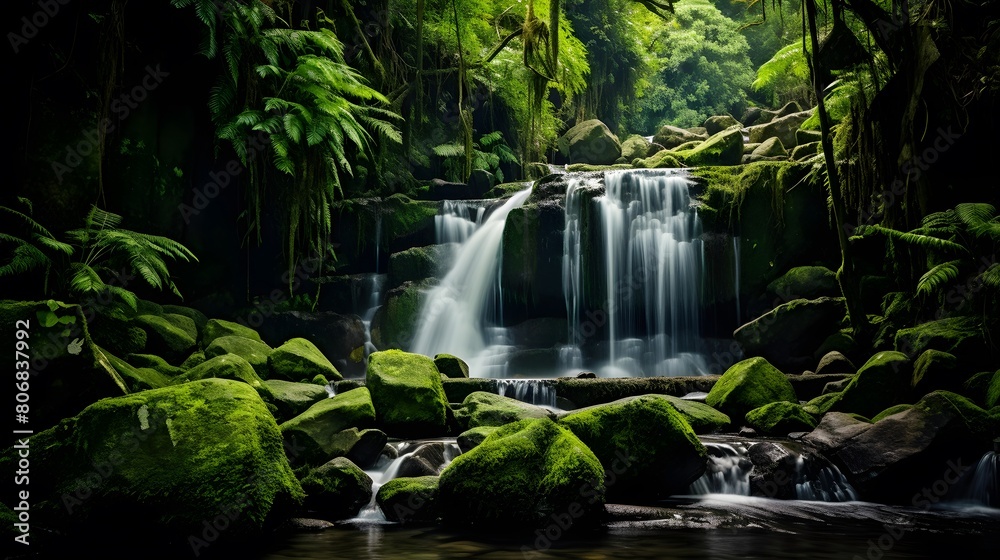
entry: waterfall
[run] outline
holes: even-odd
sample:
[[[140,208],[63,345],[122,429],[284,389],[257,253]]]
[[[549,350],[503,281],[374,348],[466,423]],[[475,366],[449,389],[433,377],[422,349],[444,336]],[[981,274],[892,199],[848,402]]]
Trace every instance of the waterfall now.
[[[563,237],[562,279],[563,289],[567,313],[567,344],[572,345],[581,344],[580,327],[581,308],[583,304],[582,291],[581,262],[581,224],[583,209],[581,191],[582,187],[587,184],[587,180],[574,177],[569,180],[565,198],[565,227]]]
[[[485,208],[480,201],[444,200],[440,212],[435,218],[435,235],[437,244],[452,243],[463,243],[472,235],[481,224],[485,212]]]
[[[556,389],[550,380],[530,379],[505,379],[496,381],[498,394],[531,404],[536,405],[556,408]]]
[[[362,282],[362,287],[368,289],[369,295],[362,315],[361,316],[365,331],[365,357],[377,350],[371,340],[371,323],[377,310],[381,305],[381,296],[383,287],[388,277],[388,274],[372,274],[364,278]]]
[[[990,451],[985,453],[977,464],[975,469],[963,479],[964,485],[955,500],[964,504],[969,504],[1000,508],[1000,454],[994,451]]]
[[[612,375],[689,375],[705,373],[707,369],[704,358],[696,353],[700,339],[699,324],[701,280],[704,259],[700,219],[690,206],[689,181],[681,170],[606,171],[605,178],[606,193],[595,200],[601,232],[606,303],[609,367],[606,371]]]
[[[372,496],[369,503],[349,522],[368,524],[380,524],[388,522],[376,501],[378,490],[386,483],[396,478],[401,468],[406,460],[414,457],[428,443],[417,441],[405,441],[395,444],[391,443],[386,445],[395,447],[396,455],[395,459],[385,455],[381,456],[377,464],[370,470],[365,471],[372,480]],[[462,452],[454,440],[440,442],[443,446],[443,462],[439,465],[430,465],[436,468],[439,473],[456,457]]]
[[[750,484],[749,480],[752,464],[746,457],[746,449],[742,447],[738,448],[728,444],[706,442],[705,446],[709,455],[709,463],[705,473],[698,479],[691,484],[690,493],[697,495],[711,494],[750,495]]]
[[[502,237],[506,218],[512,210],[521,206],[532,192],[530,187],[517,193],[496,210],[476,229],[474,221],[466,220],[475,229],[458,248],[451,269],[439,285],[431,290],[419,314],[416,333],[410,351],[430,356],[440,353],[449,353],[463,358],[469,363],[471,371],[479,375],[485,362],[498,360],[487,351],[492,346],[502,346],[505,336],[490,329],[488,318],[494,311],[490,299],[495,293]],[[460,235],[461,225],[449,230],[458,221],[441,219],[441,231],[445,235]],[[482,219],[482,213],[477,211],[477,219]]]

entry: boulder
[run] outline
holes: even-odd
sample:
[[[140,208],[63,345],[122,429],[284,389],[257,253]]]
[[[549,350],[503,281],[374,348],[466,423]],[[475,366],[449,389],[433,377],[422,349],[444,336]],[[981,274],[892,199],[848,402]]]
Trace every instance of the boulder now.
[[[726,414],[735,421],[742,421],[751,410],[779,401],[798,402],[793,387],[786,377],[765,359],[760,357],[755,357],[737,363],[730,367],[714,385],[706,398],[706,404],[715,408]]]
[[[135,318],[135,323],[143,329],[147,335],[146,349],[150,352],[162,356],[169,362],[177,364],[184,360],[195,348],[198,334],[194,321],[181,315],[141,315]]]
[[[795,132],[796,140],[799,146],[816,142],[821,142],[822,136],[821,132],[817,130],[805,130],[801,128]]]
[[[293,338],[304,338],[313,344],[331,363],[342,374],[348,376],[362,375],[365,366],[363,349],[367,340],[364,324],[358,315],[344,315],[332,312],[311,312],[287,311],[273,313],[261,325],[260,334],[269,345],[277,346]]]
[[[180,366],[175,366],[170,364],[161,357],[151,354],[133,354],[126,355],[125,360],[129,363],[138,368],[150,368],[169,378],[179,375],[185,372],[188,368],[182,367],[187,360]]]
[[[469,378],[469,367],[467,363],[461,359],[450,354],[441,353],[434,356],[434,362],[439,372],[449,378]]]
[[[178,315],[186,317],[190,319],[194,322],[196,329],[196,341],[200,336],[208,322],[208,318],[205,314],[198,310],[190,307],[169,304],[162,306],[164,314]]]
[[[448,404],[441,381],[441,377],[433,361],[428,357],[396,350],[388,350],[371,354],[366,375],[366,386],[370,390],[379,425],[390,435],[421,436],[441,435],[445,433]]]
[[[820,142],[810,142],[812,143],[798,145],[793,148],[790,155],[790,159],[794,161],[802,161],[819,153],[822,149]]]
[[[909,401],[912,366],[908,358],[902,353],[889,351],[876,354],[866,362],[843,390],[842,397],[834,406],[833,410],[860,414],[869,418],[892,405]]]
[[[382,431],[375,429],[365,429],[357,432],[357,439],[345,456],[350,460],[363,469],[370,469],[375,466],[386,447],[388,439],[387,435]]]
[[[172,379],[172,384],[179,384],[211,378],[226,379],[247,383],[260,395],[265,402],[274,402],[274,396],[270,388],[263,381],[249,362],[240,356],[232,354],[224,354],[208,360],[203,363]]]
[[[585,408],[570,413],[560,419],[559,424],[568,428],[590,448],[601,462],[607,475],[605,483],[609,497],[646,500],[667,496],[685,489],[706,471],[707,452],[684,417],[669,400],[661,395],[643,395]]]
[[[702,141],[707,139],[707,136],[698,135],[681,128],[669,125],[664,125],[654,136],[653,143],[663,146],[666,150],[670,150],[690,141]]]
[[[168,544],[171,557],[191,553],[190,547],[206,541],[190,537],[203,535],[205,521],[227,515],[226,540],[255,537],[289,514],[304,495],[285,457],[277,424],[255,391],[244,383],[221,379],[209,379],[98,401],[57,426],[30,437],[31,457],[31,525],[58,532],[76,547],[97,543],[107,546],[107,527],[113,526],[135,540]],[[9,472],[16,470],[17,454],[14,448],[3,453],[0,463]]]
[[[497,183],[497,177],[492,173],[483,169],[474,169],[471,173],[468,179],[468,188],[473,193],[483,193],[478,196],[483,196],[488,191]]]
[[[465,398],[461,406],[454,411],[455,418],[463,428],[468,429],[486,426],[500,426],[528,418],[554,418],[554,414],[547,409],[493,393],[478,391],[470,394]]]
[[[760,434],[783,436],[793,432],[808,432],[816,427],[816,420],[797,403],[779,401],[762,406],[747,413],[745,417],[747,425],[753,428]]]
[[[377,503],[388,521],[405,524],[410,523],[435,523],[439,516],[438,492],[439,476],[425,476],[413,478],[396,478],[387,482],[379,488],[376,498]]]
[[[451,525],[481,527],[492,531],[502,527],[549,526],[556,518],[563,519],[568,515],[571,523],[562,525],[564,532],[572,528],[593,524],[604,508],[604,471],[598,458],[569,430],[548,419],[529,419],[500,427],[479,445],[456,458],[442,473],[439,480],[439,503],[442,520]]]
[[[856,373],[857,369],[849,359],[840,352],[836,351],[832,351],[825,354],[820,360],[816,369],[816,374],[833,374],[840,373],[851,374]]]
[[[362,387],[342,393],[332,398],[322,400],[311,406],[303,413],[279,425],[293,464],[322,464],[339,455],[345,455],[361,439],[357,428],[368,428],[375,423],[375,412],[370,394],[367,388]],[[353,428],[353,433],[341,433]]]
[[[622,143],[622,156],[627,162],[631,162],[637,158],[644,158],[650,155],[649,151],[652,146],[651,142],[644,137],[637,135],[632,135]]]
[[[649,156],[645,159],[641,159],[634,163],[634,167],[643,168],[667,168],[672,169],[685,167],[677,157],[674,152],[667,150],[661,150]]]
[[[803,405],[803,410],[814,417],[820,417],[830,410],[842,396],[842,392],[828,392],[814,398]]]
[[[259,342],[263,342],[259,333],[249,327],[233,322],[217,319],[208,320],[203,329],[201,342],[203,346],[207,347],[217,338],[224,336],[239,336]]]
[[[781,142],[785,149],[790,149],[796,146],[797,142],[795,134],[802,123],[811,116],[811,111],[802,111],[775,118],[766,124],[757,125],[748,127],[749,139],[750,142],[764,142],[767,138],[777,137]]]
[[[787,157],[788,153],[782,144],[779,138],[773,137],[765,140],[754,148],[750,155],[758,158],[773,157]]]
[[[339,372],[319,350],[316,346],[306,339],[302,338],[293,338],[272,351],[268,356],[267,361],[270,377],[292,381],[309,381],[317,375],[322,375],[328,380],[338,381],[344,379]]]
[[[717,115],[709,117],[704,121],[703,126],[709,135],[713,135],[734,126],[742,127],[740,122],[730,115]]]
[[[278,407],[278,420],[286,420],[292,418],[302,413],[316,403],[329,397],[325,388],[316,384],[293,382],[276,379],[270,379],[263,381],[272,396],[272,402]]]
[[[686,150],[677,149],[674,154],[687,165],[692,167],[736,165],[740,164],[743,152],[743,135],[739,126],[734,126],[712,136],[704,142],[693,148]]]
[[[663,396],[676,410],[682,414],[696,434],[710,434],[723,429],[731,424],[731,420],[728,416],[704,403],[667,395]]]
[[[371,340],[377,349],[399,349],[409,347],[415,334],[420,311],[423,305],[425,297],[425,290],[431,285],[427,282],[418,283],[412,282],[406,282],[399,287],[387,292],[385,301],[382,306],[378,308],[371,322]]]
[[[569,163],[579,163],[599,165],[609,165],[614,163],[622,154],[621,144],[619,140],[604,123],[596,119],[591,119],[577,124],[568,130],[558,141],[559,150],[568,159]]]
[[[157,370],[149,367],[136,367],[121,359],[106,350],[102,350],[103,357],[108,361],[130,392],[135,392],[165,387],[172,384],[172,379]]]
[[[893,405],[871,418],[872,423],[876,423],[887,417],[906,411],[912,408],[913,404],[900,404],[896,405]]]
[[[300,482],[306,494],[305,507],[323,519],[333,520],[348,519],[356,516],[364,506],[370,502],[372,495],[372,480],[363,470],[346,458],[338,457],[310,471]]]
[[[900,329],[894,336],[895,349],[912,357],[918,356],[928,349],[934,349],[951,354],[959,358],[962,365],[974,369],[987,364],[989,360],[989,353],[982,350],[988,347],[980,321],[974,317],[953,317],[928,322],[908,328]]]
[[[744,119],[743,122],[754,125],[762,125],[770,122],[777,118],[800,112],[802,111],[801,107],[797,102],[791,101],[777,110],[760,110],[754,119]]]
[[[815,453],[803,454],[791,452],[781,444],[773,442],[760,442],[752,445],[747,449],[747,458],[753,466],[749,480],[751,495],[775,499],[792,499],[834,501],[857,500],[856,494],[850,486],[843,483],[838,476],[832,476],[837,468],[820,455]]]
[[[769,298],[774,298],[782,303],[798,299],[815,299],[821,297],[838,297],[842,294],[835,273],[826,267],[818,266],[802,266],[791,268],[784,274],[767,285],[766,293]]]
[[[763,357],[776,366],[785,370],[801,370],[814,364],[812,353],[831,334],[837,331],[846,314],[845,298],[820,297],[812,300],[797,299],[781,305],[737,329],[734,333],[734,337],[744,350],[745,355]]]
[[[485,187],[481,182],[477,182],[475,186],[469,184],[458,182],[450,182],[439,178],[435,178],[428,182],[425,192],[421,194],[420,198],[424,200],[437,201],[462,199],[481,198],[490,187]]]
[[[944,391],[935,391],[923,397],[909,409],[883,418],[873,424],[851,419],[848,415],[832,412],[825,415],[816,429],[805,437],[806,441],[816,446],[841,469],[865,500],[904,504],[919,507],[928,507],[945,495],[936,489],[941,481],[955,481],[987,451],[993,449],[992,439],[1000,425],[1000,420],[962,396]]]
[[[239,336],[223,336],[215,338],[212,343],[205,348],[205,355],[208,359],[229,354],[240,356],[249,363],[261,378],[269,377],[268,358],[273,350],[264,343]]]
[[[450,269],[451,261],[455,246],[450,244],[441,244],[410,248],[394,253],[389,257],[387,290],[392,290],[408,282],[421,282],[430,278],[440,278]]]
[[[497,430],[498,427],[492,426],[479,426],[481,427],[472,428],[461,433],[456,440],[462,453],[467,452],[481,443],[490,435]]]
[[[915,361],[913,365],[913,375],[911,381],[911,386],[917,394],[924,394],[937,389],[956,391],[961,389],[969,374],[960,374],[958,366],[958,360],[954,355],[934,349],[927,349]]]

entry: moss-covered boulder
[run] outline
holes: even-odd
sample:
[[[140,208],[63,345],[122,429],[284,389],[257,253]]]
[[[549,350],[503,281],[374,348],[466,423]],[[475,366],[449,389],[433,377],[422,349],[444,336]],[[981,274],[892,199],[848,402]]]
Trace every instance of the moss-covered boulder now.
[[[960,390],[968,377],[968,373],[963,374],[959,369],[959,361],[954,355],[934,349],[928,349],[919,355],[913,364],[913,375],[911,379],[911,387],[919,394],[924,394],[938,389],[954,391]]]
[[[816,427],[816,420],[797,403],[778,401],[748,412],[745,418],[747,425],[766,435],[786,435],[793,432],[808,432]]]
[[[743,151],[743,137],[741,129],[738,125],[729,128],[712,136],[704,142],[691,149],[675,151],[675,155],[688,166],[714,166],[737,165],[741,162]]]
[[[813,299],[821,297],[837,297],[841,295],[835,273],[826,267],[818,266],[801,266],[789,269],[785,274],[768,284],[766,292],[769,297],[778,298],[783,302],[799,299]]]
[[[366,386],[370,391],[379,425],[390,435],[413,436],[441,435],[445,433],[448,404],[439,373],[430,357],[395,350],[371,353],[366,376]]]
[[[706,140],[706,136],[693,133],[685,129],[669,125],[664,125],[658,130],[653,139],[653,144],[658,144],[669,150],[673,149],[687,142],[697,140]]]
[[[305,505],[316,516],[323,519],[334,520],[347,519],[356,516],[364,506],[370,502],[372,495],[372,480],[362,469],[346,458],[339,457],[311,470],[302,478],[301,485],[306,494]]]
[[[500,426],[528,418],[550,418],[554,419],[555,415],[547,409],[494,393],[478,391],[470,394],[465,398],[461,406],[454,410],[455,420],[465,429],[469,429],[484,426]]]
[[[256,341],[240,336],[220,336],[205,348],[205,354],[208,359],[228,354],[240,356],[250,364],[260,377],[265,379],[269,376],[268,359],[273,350],[263,342]]]
[[[306,339],[302,338],[293,338],[272,351],[267,357],[268,368],[271,377],[292,381],[309,381],[317,375],[322,375],[328,380],[338,381],[343,379],[340,373],[333,365],[319,350],[316,346]]]
[[[408,348],[413,339],[419,318],[419,313],[424,301],[425,291],[431,285],[429,281],[420,283],[414,282],[405,282],[400,286],[387,292],[385,302],[376,312],[371,323],[371,339],[376,348],[387,349],[395,349]]]
[[[706,404],[726,414],[732,419],[738,421],[744,419],[747,413],[754,409],[779,401],[798,402],[794,389],[785,376],[764,358],[754,357],[737,363],[730,367],[719,379],[706,397]]]
[[[803,410],[814,417],[820,417],[830,410],[842,396],[842,392],[825,393],[812,399],[803,405]]]
[[[630,162],[637,158],[646,158],[652,144],[645,137],[637,135],[631,135],[622,143],[621,156],[625,161]]]
[[[963,365],[970,366],[986,365],[990,354],[982,350],[988,347],[980,320],[974,317],[953,317],[928,322],[908,328],[900,329],[896,334],[894,339],[895,349],[912,357],[918,356],[928,349],[933,349],[948,353],[958,357]]]
[[[172,379],[172,384],[177,384],[211,378],[229,379],[246,383],[255,389],[266,402],[273,402],[274,396],[270,388],[256,372],[250,363],[240,356],[232,354],[225,354],[210,359],[203,363]]]
[[[684,417],[669,400],[661,395],[642,395],[574,411],[559,420],[559,424],[568,428],[588,446],[600,460],[607,475],[606,485],[609,497],[644,500],[666,496],[684,489],[706,471],[707,452]]]
[[[218,319],[210,319],[205,325],[203,329],[201,342],[204,347],[208,346],[217,338],[225,336],[238,336],[259,342],[263,342],[259,334],[252,328],[234,322]]]
[[[270,392],[273,404],[277,406],[279,413],[277,417],[279,421],[290,419],[302,413],[316,403],[329,397],[325,388],[316,384],[293,382],[276,379],[268,379],[263,382]]]
[[[469,378],[469,366],[464,360],[450,354],[441,353],[434,356],[434,362],[439,372],[449,378]]]
[[[105,350],[102,350],[104,356],[110,363],[117,372],[128,388],[129,392],[136,392],[165,387],[172,384],[171,378],[163,374],[158,370],[148,367],[137,367]]]
[[[871,418],[872,423],[876,423],[887,417],[909,410],[914,406],[911,404],[897,404],[899,405],[894,405],[888,408]]]
[[[100,542],[107,546],[107,527],[112,526],[122,534],[150,542],[174,543],[180,554],[209,545],[204,534],[213,523],[226,524],[224,540],[257,536],[274,521],[281,521],[304,496],[285,457],[277,425],[258,395],[247,384],[221,379],[210,379],[99,401],[55,427],[30,437],[32,526],[59,531],[75,544]],[[10,449],[0,462],[10,473],[14,469],[16,450]]]
[[[730,425],[732,420],[725,414],[706,404],[696,401],[683,399],[675,396],[664,395],[664,397],[676,410],[682,414],[696,434],[708,434],[716,432]]]
[[[741,123],[732,116],[730,115],[715,115],[707,118],[703,123],[703,128],[705,128],[708,134],[715,134],[723,131],[731,127],[736,126],[742,127]]]
[[[150,368],[169,378],[179,375],[185,372],[188,368],[183,367],[184,362],[179,366],[175,366],[170,364],[160,356],[149,354],[130,354],[125,356],[125,360],[132,365],[139,368]]]
[[[442,520],[452,525],[482,527],[490,530],[513,526],[548,526],[558,515],[562,520],[568,514],[574,528],[591,524],[604,508],[604,472],[598,457],[569,430],[547,419],[528,419],[501,427],[478,446],[456,458],[441,474],[439,484],[439,503]]]
[[[454,252],[455,245],[444,244],[410,248],[390,255],[389,260],[387,289],[391,290],[400,286],[407,282],[421,282],[429,278],[438,278],[447,273],[450,268],[450,262]]]
[[[674,152],[667,150],[662,150],[652,154],[644,159],[638,159],[633,161],[633,167],[639,168],[660,169],[673,169],[685,167],[684,165]]]
[[[311,406],[303,413],[279,425],[292,463],[320,465],[339,455],[346,454],[361,437],[357,429],[371,427],[375,422],[375,411],[368,388],[361,387],[338,395],[332,398],[322,400]],[[354,434],[340,434],[351,428],[355,429]]]
[[[181,363],[194,349],[197,342],[197,329],[193,320],[182,315],[167,314],[163,315],[139,315],[134,322],[147,332],[147,342],[146,349],[150,352],[161,356],[171,363]]]
[[[569,129],[558,141],[559,150],[570,163],[581,163],[599,165],[609,165],[614,163],[622,154],[621,144],[618,138],[604,123],[597,119],[591,119],[579,123]]]
[[[857,369],[851,361],[842,353],[838,351],[829,351],[820,359],[815,371],[816,375],[829,374],[852,374],[856,373]]]
[[[466,430],[459,435],[456,442],[463,453],[467,452],[481,443],[490,435],[499,428],[496,426],[481,426]]]
[[[357,439],[350,447],[344,456],[363,469],[367,470],[374,467],[385,449],[388,439],[387,435],[380,430],[372,429],[357,430],[356,428],[352,428],[346,431],[357,431]]]
[[[742,347],[746,355],[763,357],[780,369],[799,371],[814,364],[813,352],[829,335],[837,331],[846,314],[845,298],[833,298],[823,297],[811,300],[797,299],[780,305],[736,330],[733,336]]]
[[[185,316],[193,321],[196,327],[196,330],[199,335],[204,329],[208,321],[208,317],[205,314],[198,310],[190,307],[169,304],[162,306],[164,314],[169,314]]]
[[[754,158],[787,157],[787,152],[779,139],[775,137],[772,137],[757,145],[750,154]]]
[[[401,477],[389,481],[379,488],[376,498],[377,503],[388,521],[400,523],[434,523],[439,517],[438,494],[439,476],[423,476],[421,477]]]
[[[834,405],[833,410],[860,414],[870,418],[889,406],[910,401],[910,383],[912,371],[912,364],[905,354],[890,351],[879,353],[873,356],[862,366],[843,391],[841,399]]]
[[[763,142],[767,139],[773,137],[777,137],[786,149],[791,149],[797,145],[797,141],[795,133],[801,124],[811,115],[811,111],[801,111],[776,118],[765,124],[752,126],[748,127],[749,141],[754,143]]]

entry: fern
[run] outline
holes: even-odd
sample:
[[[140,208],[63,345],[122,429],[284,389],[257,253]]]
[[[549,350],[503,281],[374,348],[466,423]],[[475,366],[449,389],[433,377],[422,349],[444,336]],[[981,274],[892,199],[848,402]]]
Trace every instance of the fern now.
[[[962,253],[968,253],[967,249],[963,246],[952,241],[928,235],[925,235],[917,232],[922,230],[915,230],[911,232],[903,232],[893,229],[877,225],[861,225],[855,231],[855,235],[851,237],[852,242],[866,237],[870,233],[878,233],[911,245],[927,249],[932,249]]]
[[[949,282],[954,280],[958,277],[961,260],[955,260],[943,263],[934,266],[921,276],[916,289],[917,294],[929,294],[934,292],[941,288]]]

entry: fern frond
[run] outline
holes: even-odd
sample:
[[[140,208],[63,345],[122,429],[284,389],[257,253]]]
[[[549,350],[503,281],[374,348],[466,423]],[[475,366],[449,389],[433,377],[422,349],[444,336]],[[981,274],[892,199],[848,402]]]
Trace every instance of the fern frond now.
[[[960,259],[942,263],[935,266],[922,275],[918,282],[916,290],[916,294],[928,294],[932,293],[949,282],[955,280],[958,276],[959,272],[958,267],[961,263]]]
[[[963,246],[957,243],[947,240],[931,236],[919,234],[914,232],[903,232],[877,225],[861,225],[855,231],[855,235],[851,237],[852,241],[864,238],[870,233],[878,233],[911,245],[928,249],[932,249],[962,253],[967,253],[967,249]]]

